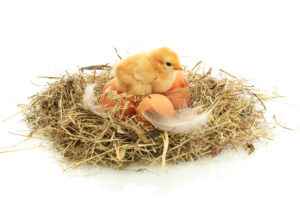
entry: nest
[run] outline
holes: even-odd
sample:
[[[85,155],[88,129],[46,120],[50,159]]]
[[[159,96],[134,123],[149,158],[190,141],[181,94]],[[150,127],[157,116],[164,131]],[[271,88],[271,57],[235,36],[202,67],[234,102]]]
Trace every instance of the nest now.
[[[250,153],[254,151],[254,143],[267,136],[270,132],[266,120],[264,119],[265,107],[263,103],[264,95],[256,94],[257,90],[251,86],[247,86],[245,80],[240,80],[226,72],[222,70],[226,78],[214,78],[209,71],[200,73],[197,65],[193,70],[184,70],[191,90],[191,100],[190,107],[200,106],[206,109],[211,109],[211,116],[207,126],[200,132],[196,134],[178,134],[162,131],[137,119],[135,115],[127,117],[120,114],[110,115],[109,119],[98,116],[90,112],[82,103],[82,97],[86,83],[97,83],[95,94],[99,96],[106,82],[112,79],[111,68],[105,65],[83,68],[77,73],[65,75],[61,77],[47,77],[54,79],[42,92],[30,97],[30,103],[24,107],[23,112],[27,123],[31,130],[31,135],[42,135],[50,142],[52,148],[62,155],[63,159],[77,166],[89,164],[112,167],[118,169],[123,169],[133,164],[151,165],[161,163],[164,167],[166,163],[178,163],[182,161],[192,161],[209,156],[215,156],[225,149],[245,149]],[[119,109],[117,104],[114,109]]]

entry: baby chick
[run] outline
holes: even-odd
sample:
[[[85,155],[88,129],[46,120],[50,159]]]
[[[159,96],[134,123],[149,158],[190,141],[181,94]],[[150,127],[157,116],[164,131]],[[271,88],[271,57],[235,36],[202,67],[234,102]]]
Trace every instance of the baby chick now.
[[[131,56],[122,61],[115,66],[113,72],[117,80],[117,87],[118,91],[122,92],[126,92],[130,94],[143,95],[147,95],[153,93],[161,93],[165,92],[170,89],[174,80],[175,76],[175,70],[182,70],[180,66],[180,62],[177,54],[165,46],[154,50],[148,53],[143,53]]]

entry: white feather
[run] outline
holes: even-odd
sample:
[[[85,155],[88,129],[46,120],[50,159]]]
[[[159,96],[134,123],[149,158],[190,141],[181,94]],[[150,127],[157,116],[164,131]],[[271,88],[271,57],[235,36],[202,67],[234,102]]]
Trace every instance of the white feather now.
[[[105,118],[107,117],[107,113],[104,112],[102,106],[98,106],[100,105],[96,104],[97,100],[94,94],[94,92],[95,84],[88,84],[85,89],[83,96],[83,104],[92,112],[97,115]]]
[[[158,128],[162,130],[168,131],[176,133],[180,133],[184,134],[191,133],[195,133],[200,132],[207,123],[210,115],[210,111],[204,112],[200,114],[199,115],[197,111],[198,109],[196,108],[188,108],[177,111],[174,117],[171,117],[163,116],[153,111],[147,110],[143,112],[143,116],[153,125]]]

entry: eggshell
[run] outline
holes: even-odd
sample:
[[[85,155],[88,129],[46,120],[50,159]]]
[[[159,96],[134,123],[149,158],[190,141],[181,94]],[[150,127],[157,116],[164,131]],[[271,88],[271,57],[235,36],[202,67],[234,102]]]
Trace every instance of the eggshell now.
[[[175,79],[172,85],[172,86],[167,92],[163,93],[172,103],[174,107],[175,110],[181,109],[187,107],[189,107],[188,106],[190,102],[190,95],[191,97],[190,91],[187,80],[182,71],[176,71],[176,74]]]
[[[176,71],[175,79],[170,89],[166,92],[162,94],[152,94],[143,98],[136,110],[136,103],[131,99],[121,99],[121,104],[124,108],[119,112],[123,112],[123,109],[125,109],[124,114],[125,116],[133,114],[137,111],[139,118],[145,120],[141,114],[143,111],[151,109],[163,115],[171,116],[174,114],[174,110],[180,109],[188,106],[190,102],[190,91],[187,80],[182,71]],[[115,78],[106,83],[102,91],[102,94],[99,100],[99,104],[108,107],[113,107],[116,105],[116,101],[108,98],[105,94],[106,91],[113,91],[120,95],[122,93],[117,90],[117,82],[116,78]],[[129,102],[126,108],[125,106],[129,100]]]
[[[176,110],[188,107],[189,103],[190,103],[190,99],[191,95],[189,87],[182,87],[180,88],[176,88],[172,89],[165,93],[164,94],[171,102],[172,103],[175,110]]]
[[[137,112],[138,116],[141,120],[145,121],[145,119],[142,114],[143,112],[147,110],[151,110],[156,112],[162,115],[168,116],[170,117],[174,115],[174,109],[173,105],[170,100],[166,97],[160,94],[152,94],[143,98],[139,104],[137,108]]]
[[[116,78],[111,79],[113,80],[108,81],[104,87],[103,86],[102,92],[103,92],[108,89],[115,91],[117,91],[119,95],[121,93],[119,92],[117,90],[117,82]]]
[[[183,72],[181,71],[176,71],[175,78],[175,79],[170,89],[169,90],[176,88],[187,87],[188,85],[188,83],[186,78]]]
[[[115,78],[107,82],[102,91],[102,94],[99,100],[99,105],[103,106],[107,108],[111,108],[115,106],[117,102],[116,101],[109,98],[105,95],[106,92],[111,91],[115,92],[118,94],[122,93],[118,91],[117,92],[116,80]],[[135,113],[135,103],[133,100],[129,99],[122,98],[120,103],[121,107],[120,113],[123,113],[123,111],[125,116],[130,115]],[[125,112],[124,110],[125,109]]]

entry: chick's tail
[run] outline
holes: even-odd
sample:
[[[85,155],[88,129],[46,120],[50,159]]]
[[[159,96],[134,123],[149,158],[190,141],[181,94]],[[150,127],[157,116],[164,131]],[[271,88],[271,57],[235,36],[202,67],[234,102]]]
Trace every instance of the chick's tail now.
[[[143,116],[153,125],[158,128],[162,130],[169,131],[174,133],[189,134],[196,134],[202,131],[203,129],[206,125],[209,119],[210,113],[210,111],[205,112],[198,114],[198,109],[194,108],[188,108],[176,111],[176,113],[174,117],[169,117],[161,115],[153,111],[149,110],[147,110],[143,112]]]
[[[95,84],[87,84],[87,85],[84,92],[83,97],[83,105],[85,105],[89,110],[95,114],[104,118],[108,117],[107,116],[107,113],[105,113],[102,107],[96,103],[97,101],[96,96],[95,98],[94,92]]]

